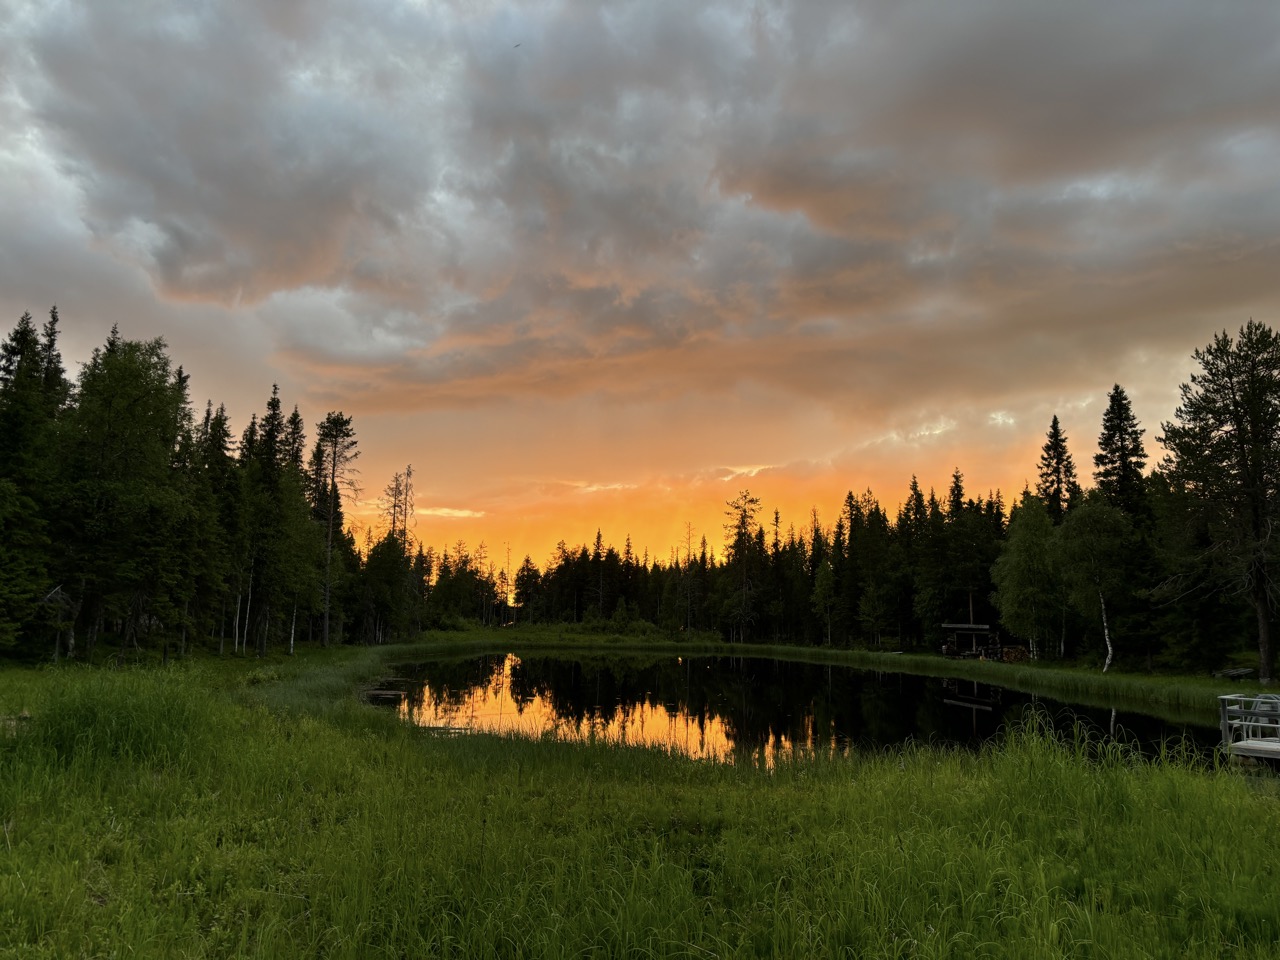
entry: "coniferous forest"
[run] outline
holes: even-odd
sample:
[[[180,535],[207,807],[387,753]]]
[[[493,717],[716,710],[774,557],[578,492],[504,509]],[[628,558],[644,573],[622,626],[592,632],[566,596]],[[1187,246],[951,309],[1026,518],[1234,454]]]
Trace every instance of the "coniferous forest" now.
[[[1057,416],[1047,426],[1035,487],[1012,496],[969,491],[959,467],[942,493],[911,480],[899,508],[887,510],[870,490],[847,493],[830,515],[816,509],[798,525],[746,490],[726,504],[723,540],[689,536],[662,559],[604,542],[560,543],[543,569],[526,556],[515,571],[499,570],[482,546],[429,547],[413,537],[413,468],[383,479],[381,535],[356,542],[342,514],[355,488],[359,443],[353,419],[336,410],[311,424],[272,387],[247,424],[232,425],[223,406],[193,407],[186,376],[161,339],[134,342],[113,331],[72,379],[60,356],[56,307],[41,326],[24,314],[0,346],[0,654],[23,659],[94,658],[146,650],[183,655],[193,644],[225,653],[293,649],[296,644],[381,643],[468,623],[584,623],[616,632],[670,637],[710,631],[735,642],[938,650],[950,624],[991,624],[1002,642],[1038,659],[1066,659],[1090,665],[1193,672],[1245,664],[1269,681],[1277,560],[1273,529],[1280,513],[1280,337],[1253,320],[1234,335],[1222,333],[1192,355],[1197,366],[1169,420],[1149,429],[1137,421],[1122,385],[1111,388],[1092,464],[1077,464]]]

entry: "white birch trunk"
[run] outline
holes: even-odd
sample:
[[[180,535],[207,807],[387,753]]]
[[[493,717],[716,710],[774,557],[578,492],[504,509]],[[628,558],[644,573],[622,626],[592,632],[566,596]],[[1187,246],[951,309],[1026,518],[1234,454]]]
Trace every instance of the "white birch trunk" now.
[[[1106,610],[1105,601],[1101,589],[1098,589],[1098,595],[1100,606],[1102,623],[1107,652],[1106,658],[1102,672],[1106,673],[1113,660],[1113,648],[1110,636]]]

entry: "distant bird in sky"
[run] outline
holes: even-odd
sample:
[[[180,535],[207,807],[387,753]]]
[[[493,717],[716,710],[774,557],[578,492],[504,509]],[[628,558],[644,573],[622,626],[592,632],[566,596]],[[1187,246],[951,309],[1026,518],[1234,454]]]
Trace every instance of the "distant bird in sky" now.
[[[521,43],[518,43],[514,45],[513,49],[517,48],[521,46]]]

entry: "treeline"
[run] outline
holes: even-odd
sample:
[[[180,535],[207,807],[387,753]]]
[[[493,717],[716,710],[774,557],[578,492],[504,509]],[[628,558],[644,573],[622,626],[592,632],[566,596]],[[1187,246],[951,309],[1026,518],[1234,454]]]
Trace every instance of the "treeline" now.
[[[870,492],[847,494],[832,526],[824,525],[815,509],[801,530],[761,510],[761,501],[746,490],[726,505],[725,539],[719,560],[703,536],[695,548],[692,535],[662,563],[634,556],[629,538],[622,552],[604,544],[598,531],[593,546],[566,547],[562,541],[544,572],[527,557],[514,577],[519,616],[536,621],[604,621],[617,628],[640,621],[670,632],[710,629],[736,641],[936,649],[949,633],[944,624],[986,624],[1007,644],[1023,644],[1031,657],[1082,659],[1106,669],[1115,661],[1132,668],[1200,670],[1222,666],[1255,647],[1260,679],[1272,677],[1271,623],[1276,609],[1276,532],[1280,503],[1280,341],[1269,327],[1250,321],[1235,339],[1224,333],[1193,356],[1201,368],[1181,390],[1182,402],[1158,437],[1168,454],[1150,471],[1144,435],[1124,388],[1114,385],[1101,424],[1090,489],[1082,487],[1063,427],[1054,415],[1042,449],[1035,488],[1024,490],[1008,510],[1000,491],[971,497],[957,468],[945,494],[924,493],[914,477],[901,506],[891,513]]]
[[[190,405],[187,374],[172,365],[163,340],[124,340],[114,328],[73,382],[68,381],[58,347],[57,309],[39,331],[25,314],[0,348],[0,649],[19,655],[91,657],[104,638],[121,654],[150,644],[181,653],[194,639],[223,651],[254,650],[298,642],[379,641],[422,628],[420,602],[430,571],[422,549],[412,550],[407,530],[412,470],[396,475],[385,499],[389,523],[385,537],[361,552],[343,521],[343,500],[355,492],[357,445],[351,419],[335,410],[316,425],[313,444],[296,406],[288,414],[275,388],[236,438],[223,406],[207,405],[197,420]]]
[[[1083,658],[1107,667],[1115,655],[1129,667],[1207,668],[1222,663],[1247,643],[1249,623],[1236,596],[1222,590],[1182,502],[1162,473],[1142,477],[1135,493],[1118,494],[1104,478],[1088,492],[1079,488],[1064,434],[1054,424],[1036,491],[1026,490],[1008,511],[1000,493],[971,497],[957,469],[944,496],[924,492],[913,477],[902,506],[890,513],[870,491],[847,495],[832,526],[823,523],[815,510],[799,532],[775,512],[763,516],[759,499],[745,490],[727,506],[726,540],[719,559],[705,539],[672,552],[666,562],[650,562],[601,543],[569,549],[562,543],[543,573],[527,557],[515,577],[518,616],[537,622],[587,621],[618,629],[643,621],[669,633],[710,630],[736,641],[901,649],[938,648],[951,632],[943,624],[991,624],[1006,644],[1023,644],[1032,658]],[[1122,387],[1115,387],[1112,407],[1129,407]],[[1057,486],[1053,474],[1063,473],[1069,482]]]
[[[1251,321],[1235,339],[1223,333],[1194,357],[1202,369],[1182,389],[1182,403],[1159,437],[1169,454],[1150,471],[1144,437],[1123,387],[1114,386],[1101,425],[1090,490],[1083,488],[1058,417],[1049,424],[1035,484],[1008,507],[999,491],[971,496],[958,468],[942,497],[912,480],[901,507],[890,512],[870,492],[847,494],[830,525],[814,510],[799,530],[746,490],[726,505],[725,539],[715,546],[692,531],[664,558],[635,555],[629,537],[620,551],[598,534],[590,545],[560,545],[543,569],[527,557],[513,573],[462,543],[438,553],[414,540],[413,468],[396,473],[380,496],[384,531],[357,544],[343,518],[343,502],[355,493],[357,444],[351,419],[334,410],[316,425],[313,442],[296,407],[288,415],[276,389],[236,438],[222,406],[193,414],[182,367],[173,368],[162,340],[125,341],[115,329],[71,383],[60,360],[56,308],[41,329],[25,314],[0,349],[0,648],[27,655],[89,656],[104,637],[115,651],[198,642],[234,652],[302,642],[381,642],[460,622],[588,622],[623,631],[682,633],[713,630],[734,641],[904,648],[937,647],[949,623],[992,624],[1006,643],[1023,643],[1031,655],[1148,667],[1207,668],[1229,661],[1256,640],[1260,676],[1271,677],[1270,627],[1275,601],[1273,528],[1280,499],[1280,344],[1271,329]]]

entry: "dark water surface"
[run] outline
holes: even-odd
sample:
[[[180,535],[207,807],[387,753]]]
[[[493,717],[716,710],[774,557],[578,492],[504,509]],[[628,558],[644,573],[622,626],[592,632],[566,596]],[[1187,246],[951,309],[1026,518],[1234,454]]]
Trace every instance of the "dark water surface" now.
[[[474,731],[664,747],[693,757],[730,761],[750,757],[767,762],[797,751],[846,752],[852,749],[875,749],[910,741],[976,747],[1036,709],[1059,728],[1080,722],[1097,735],[1115,736],[1153,754],[1163,742],[1179,742],[1206,756],[1220,742],[1216,725],[1166,721],[1154,716],[1069,704],[983,683],[765,658],[710,657],[630,658],[573,658],[499,654],[398,666],[395,678],[383,682],[370,698],[396,706],[407,721],[451,732]]]

